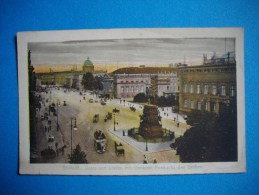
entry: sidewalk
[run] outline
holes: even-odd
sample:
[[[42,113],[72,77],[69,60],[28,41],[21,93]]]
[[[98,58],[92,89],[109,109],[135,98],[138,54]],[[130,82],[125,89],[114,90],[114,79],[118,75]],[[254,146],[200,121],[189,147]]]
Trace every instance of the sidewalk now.
[[[62,132],[59,128],[57,131],[57,116],[54,116],[52,112],[51,111],[49,116],[48,114],[48,119],[41,120],[41,116],[44,116],[44,113],[48,113],[49,115],[48,106],[48,105],[52,103],[53,102],[46,103],[46,97],[48,100],[48,95],[47,95],[43,98],[42,102],[45,101],[45,104],[42,104],[42,108],[39,111],[38,110],[36,115],[38,119],[37,122],[38,142],[38,148],[40,153],[43,149],[51,148],[54,150],[62,148],[64,146]],[[48,138],[54,138],[52,141]]]
[[[123,130],[121,129],[120,129],[113,131],[114,130],[109,130],[110,134],[111,133],[120,139],[133,147],[139,151],[145,154],[170,150],[172,150],[171,146],[169,145],[175,141],[164,142],[156,143],[147,143],[148,152],[147,150],[146,152],[146,142],[139,142],[136,140],[127,135],[127,129],[125,132],[125,136],[123,136]]]

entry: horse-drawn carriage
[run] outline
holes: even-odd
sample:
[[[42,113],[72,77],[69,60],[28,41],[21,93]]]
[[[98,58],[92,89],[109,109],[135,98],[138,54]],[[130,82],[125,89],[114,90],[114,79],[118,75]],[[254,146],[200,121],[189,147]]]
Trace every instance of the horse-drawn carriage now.
[[[121,111],[119,109],[115,108],[113,109],[113,113],[119,113]]]
[[[95,114],[93,118],[93,123],[98,123],[99,119],[99,114]]]
[[[96,152],[100,154],[105,152],[106,150],[106,143],[107,143],[105,134],[101,131],[96,131],[94,134],[94,139],[95,137],[94,144],[94,145]]]
[[[119,144],[118,145],[116,141],[114,142],[115,146],[115,153],[118,157],[120,155],[124,156],[125,155],[125,151],[122,144],[121,143]]]
[[[104,121],[105,122],[107,122],[107,120],[111,120],[112,118],[112,113],[108,112],[109,113],[105,116]]]

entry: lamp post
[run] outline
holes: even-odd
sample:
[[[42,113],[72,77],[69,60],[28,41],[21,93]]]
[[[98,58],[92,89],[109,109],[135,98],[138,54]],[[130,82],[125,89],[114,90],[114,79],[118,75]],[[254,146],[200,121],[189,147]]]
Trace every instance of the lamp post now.
[[[73,139],[73,135],[72,130],[77,130],[76,122],[76,118],[71,118],[71,157],[72,155],[72,151],[73,147],[72,149],[73,141],[72,143]],[[74,127],[73,124],[73,119],[74,121]]]
[[[116,117],[115,119],[116,114],[114,112],[114,132],[116,129],[115,127],[117,123],[118,126],[118,124],[116,121]]]
[[[148,151],[147,136],[148,133],[147,128],[145,128],[145,133],[146,145],[146,151]]]

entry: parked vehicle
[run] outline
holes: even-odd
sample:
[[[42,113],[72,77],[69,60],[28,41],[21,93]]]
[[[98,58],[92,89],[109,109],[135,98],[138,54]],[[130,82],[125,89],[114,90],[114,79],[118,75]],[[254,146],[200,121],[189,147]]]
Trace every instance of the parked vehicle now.
[[[94,145],[96,152],[100,154],[105,152],[106,150],[106,143],[107,143],[105,134],[101,131],[96,131],[94,134],[94,139],[95,137],[94,144]]]
[[[97,123],[99,120],[99,114],[95,114],[93,118],[93,123]]]
[[[111,120],[112,118],[112,113],[108,112],[108,113],[105,118],[104,121],[105,122],[107,122],[107,120]]]
[[[95,101],[93,99],[89,99],[89,103],[93,103]]]
[[[115,113],[119,113],[121,111],[118,109],[114,108],[113,111]]]
[[[115,147],[115,153],[118,157],[120,155],[124,156],[125,155],[125,151],[122,144],[120,144],[122,143],[118,144],[115,142],[114,141]]]

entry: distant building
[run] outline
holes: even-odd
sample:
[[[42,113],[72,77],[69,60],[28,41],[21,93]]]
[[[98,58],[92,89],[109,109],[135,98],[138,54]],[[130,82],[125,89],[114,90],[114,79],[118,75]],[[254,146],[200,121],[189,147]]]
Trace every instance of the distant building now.
[[[103,86],[103,89],[99,91],[99,95],[103,96],[104,97],[112,98],[113,96],[113,83],[114,79],[107,74],[103,74],[105,75],[100,75],[98,76]]]
[[[127,68],[122,68],[117,70],[112,73],[114,78],[114,92],[116,98],[132,98],[139,93],[143,93],[147,95],[157,94],[161,95],[167,92],[171,92],[172,86],[177,86],[177,84],[171,84],[170,81],[176,81],[177,83],[177,79],[171,80],[171,76],[177,72],[176,69],[167,67],[131,67]],[[153,77],[153,83],[155,86],[151,88],[151,80]],[[165,83],[161,80],[167,80],[166,84],[169,84],[164,86]],[[151,91],[155,89],[157,91]]]
[[[199,110],[205,110],[211,112],[219,113],[227,106],[236,99],[236,66],[235,59],[231,58],[229,54],[228,55],[224,55],[219,58],[215,56],[209,60],[204,60],[204,64],[199,66],[191,66],[179,68],[179,89],[180,87],[179,96],[179,109],[180,113],[187,113],[194,109]],[[227,56],[227,58],[224,57]]]
[[[178,91],[178,80],[177,75],[176,73],[173,73],[169,74],[158,74],[154,76],[151,76],[151,94],[153,97],[158,96],[158,97],[163,96],[167,97],[168,96],[176,94]]]
[[[185,63],[174,63],[176,64],[170,63],[169,66],[171,68],[177,68],[189,66]]]
[[[213,64],[215,65],[220,64],[218,65],[223,64],[234,64],[236,63],[235,58],[235,53],[236,52],[233,51],[229,52],[219,57],[217,55],[215,51],[213,54],[213,56],[209,59],[207,59],[207,55],[205,53],[203,56],[203,65],[213,65]]]
[[[84,73],[89,72],[93,73],[94,71],[94,66],[92,62],[88,56],[87,60],[84,61],[84,64],[82,68]]]

